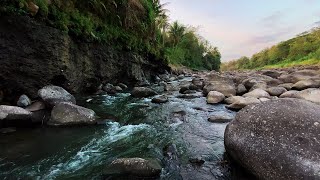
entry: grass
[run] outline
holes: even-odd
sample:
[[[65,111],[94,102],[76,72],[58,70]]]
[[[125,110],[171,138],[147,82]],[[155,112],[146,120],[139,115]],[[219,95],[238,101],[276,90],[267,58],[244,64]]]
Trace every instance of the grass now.
[[[298,66],[305,66],[320,65],[320,59],[317,59],[313,58],[311,59],[302,59],[295,61],[283,61],[279,63],[258,68],[259,69],[269,69],[280,68],[284,68]]]

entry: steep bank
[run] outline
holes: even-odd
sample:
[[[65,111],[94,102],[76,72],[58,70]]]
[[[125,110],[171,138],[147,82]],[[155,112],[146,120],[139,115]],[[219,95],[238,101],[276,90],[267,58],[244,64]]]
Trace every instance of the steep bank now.
[[[53,84],[61,86],[74,93],[82,92],[94,89],[102,83],[107,82],[115,83],[119,82],[136,83],[146,80],[152,80],[155,75],[162,73],[169,69],[166,65],[152,57],[144,57],[131,52],[116,50],[109,46],[95,42],[82,40],[73,38],[59,30],[42,24],[27,16],[4,16],[0,18],[0,64],[1,68],[0,75],[0,90],[4,92],[4,97],[14,97],[25,93],[31,97],[35,97],[38,89],[48,84]]]

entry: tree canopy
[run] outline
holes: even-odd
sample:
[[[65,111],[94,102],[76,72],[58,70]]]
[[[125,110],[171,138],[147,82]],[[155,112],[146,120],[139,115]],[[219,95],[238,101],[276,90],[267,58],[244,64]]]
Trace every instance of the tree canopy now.
[[[95,40],[107,43],[116,48],[129,51],[135,51],[141,54],[151,55],[158,60],[163,60],[176,65],[182,65],[193,68],[200,69],[208,68],[218,70],[220,62],[220,54],[217,48],[211,48],[196,32],[193,28],[183,25],[178,22],[169,23],[165,4],[161,4],[159,0],[70,0],[66,1],[62,0],[2,0],[0,3],[0,13],[8,15],[13,14],[30,15],[30,6],[35,5],[39,7],[39,11],[33,16],[37,19],[45,22],[49,25],[62,30],[67,33],[73,36]]]
[[[251,69],[267,67],[285,67],[291,65],[302,64],[300,65],[319,64],[320,62],[320,28],[315,28],[307,32],[305,32],[292,39],[282,42],[269,48],[263,50],[255,54],[250,58],[246,57],[242,57],[227,63],[223,63],[223,69],[226,70],[247,69]]]

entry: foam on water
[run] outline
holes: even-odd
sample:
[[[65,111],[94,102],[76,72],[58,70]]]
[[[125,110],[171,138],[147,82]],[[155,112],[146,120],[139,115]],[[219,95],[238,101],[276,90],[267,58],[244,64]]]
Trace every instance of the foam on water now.
[[[145,124],[133,125],[120,126],[120,124],[116,122],[108,122],[107,124],[108,128],[103,136],[97,139],[97,138],[92,139],[89,143],[84,146],[72,157],[68,161],[53,165],[46,173],[38,171],[40,166],[46,162],[43,161],[31,169],[35,170],[31,172],[30,171],[29,175],[34,177],[43,174],[41,177],[38,176],[38,179],[54,179],[61,175],[65,175],[73,173],[93,163],[96,165],[97,162],[104,163],[104,162],[100,160],[104,158],[103,154],[107,154],[109,149],[105,149],[109,145],[115,142],[126,138],[133,135],[134,133],[151,128],[150,126]],[[51,158],[57,158],[56,156]]]

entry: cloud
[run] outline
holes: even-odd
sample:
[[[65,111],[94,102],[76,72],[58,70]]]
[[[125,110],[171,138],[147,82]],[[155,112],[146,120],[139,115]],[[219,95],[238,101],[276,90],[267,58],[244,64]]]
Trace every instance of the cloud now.
[[[277,11],[272,14],[261,19],[259,23],[261,25],[268,28],[273,28],[278,27],[282,25],[282,19],[283,19],[285,15],[284,13],[280,11]]]

